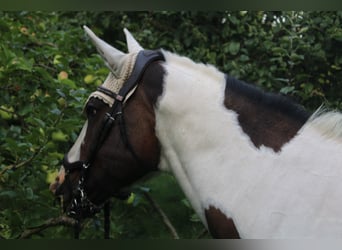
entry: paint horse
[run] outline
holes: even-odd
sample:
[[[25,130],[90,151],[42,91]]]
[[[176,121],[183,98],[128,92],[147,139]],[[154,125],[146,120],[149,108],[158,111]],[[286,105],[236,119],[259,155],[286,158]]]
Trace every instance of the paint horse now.
[[[281,96],[264,92],[255,87],[221,73],[213,66],[194,62],[189,59],[164,50],[152,51],[144,50],[128,31],[124,28],[129,52],[123,53],[100,39],[89,28],[83,27],[111,71],[100,87],[90,95],[85,107],[87,119],[77,140],[65,157],[63,165],[55,183],[51,184],[51,191],[64,198],[64,208],[69,214],[88,215],[93,213],[110,197],[124,198],[127,187],[153,171],[167,171],[173,174],[198,215],[214,238],[285,238],[342,237],[342,113],[320,111],[310,114],[298,105]]]

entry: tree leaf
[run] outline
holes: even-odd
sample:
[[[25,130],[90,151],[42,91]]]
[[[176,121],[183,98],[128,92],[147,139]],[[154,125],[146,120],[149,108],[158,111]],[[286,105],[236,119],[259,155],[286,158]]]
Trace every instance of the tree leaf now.
[[[230,54],[235,55],[239,52],[240,48],[240,43],[236,42],[231,42],[228,47],[228,52],[229,50]]]

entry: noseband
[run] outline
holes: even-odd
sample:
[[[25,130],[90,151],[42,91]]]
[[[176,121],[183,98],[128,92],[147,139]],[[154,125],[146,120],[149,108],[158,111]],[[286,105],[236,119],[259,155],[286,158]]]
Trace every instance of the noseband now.
[[[63,161],[63,165],[67,174],[74,170],[80,170],[80,176],[77,188],[74,192],[74,195],[68,215],[78,220],[83,218],[92,216],[96,213],[99,212],[103,205],[96,205],[88,199],[85,189],[85,179],[87,175],[87,171],[91,166],[98,152],[114,123],[118,121],[120,128],[120,135],[125,145],[137,162],[143,166],[144,165],[135,152],[129,142],[126,131],[123,116],[123,109],[124,103],[128,97],[128,94],[137,86],[141,79],[143,74],[148,66],[153,62],[158,61],[164,61],[164,57],[160,51],[143,50],[138,53],[134,67],[130,76],[118,93],[115,93],[110,90],[100,86],[97,90],[109,96],[115,100],[110,110],[106,114],[96,136],[97,140],[91,144],[89,154],[86,161],[77,161],[72,163],[68,162],[68,158],[66,154]],[[124,199],[123,195],[119,194],[115,197]]]

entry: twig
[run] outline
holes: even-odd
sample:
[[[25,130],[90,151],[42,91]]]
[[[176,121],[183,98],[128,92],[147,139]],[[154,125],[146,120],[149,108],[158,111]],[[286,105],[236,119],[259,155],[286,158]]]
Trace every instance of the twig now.
[[[169,230],[171,234],[174,239],[180,239],[176,230],[170,221],[167,216],[157,203],[153,199],[149,194],[150,193],[144,192],[144,194],[147,199],[153,207],[160,215],[161,216],[164,223]]]
[[[0,107],[0,110],[6,112],[13,114],[17,114],[15,112],[4,108]]]
[[[48,65],[37,63],[37,65],[44,68],[48,70],[50,70],[54,72],[58,71],[55,69],[55,68],[47,66]]]
[[[0,177],[7,171],[12,169],[16,169],[21,167],[29,163],[42,151],[42,147],[40,147],[38,151],[37,151],[28,159],[16,164],[12,164],[7,166],[3,169],[2,170],[0,173]]]
[[[199,239],[203,238],[204,236],[208,235],[208,230],[205,228],[204,228],[197,237]]]
[[[33,154],[30,158],[21,162],[12,164],[7,166],[2,169],[0,173],[0,177],[6,172],[13,169],[14,170],[18,168],[22,167],[28,164],[34,160],[43,150],[44,148],[47,144],[49,140],[47,136],[45,139],[45,140],[39,148]],[[56,126],[60,121],[63,116],[63,113],[62,114],[53,122],[52,127],[56,127]],[[63,109],[62,111],[63,112]]]
[[[48,228],[61,225],[73,227],[76,223],[76,220],[66,216],[59,216],[61,217],[53,218],[49,219],[45,221],[42,225],[35,227],[27,229],[19,236],[19,239],[26,239],[33,235],[34,234],[36,234]]]

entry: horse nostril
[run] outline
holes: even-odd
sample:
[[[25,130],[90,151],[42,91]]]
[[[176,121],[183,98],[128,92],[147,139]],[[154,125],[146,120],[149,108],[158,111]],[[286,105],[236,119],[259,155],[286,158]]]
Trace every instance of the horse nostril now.
[[[51,183],[49,187],[49,190],[54,194],[56,194],[56,190],[58,189],[60,185],[59,181],[59,177],[57,176],[55,180],[55,182]]]
[[[57,182],[53,182],[55,183],[51,183],[49,187],[49,190],[54,194],[56,194],[56,191],[59,185],[59,183]]]

